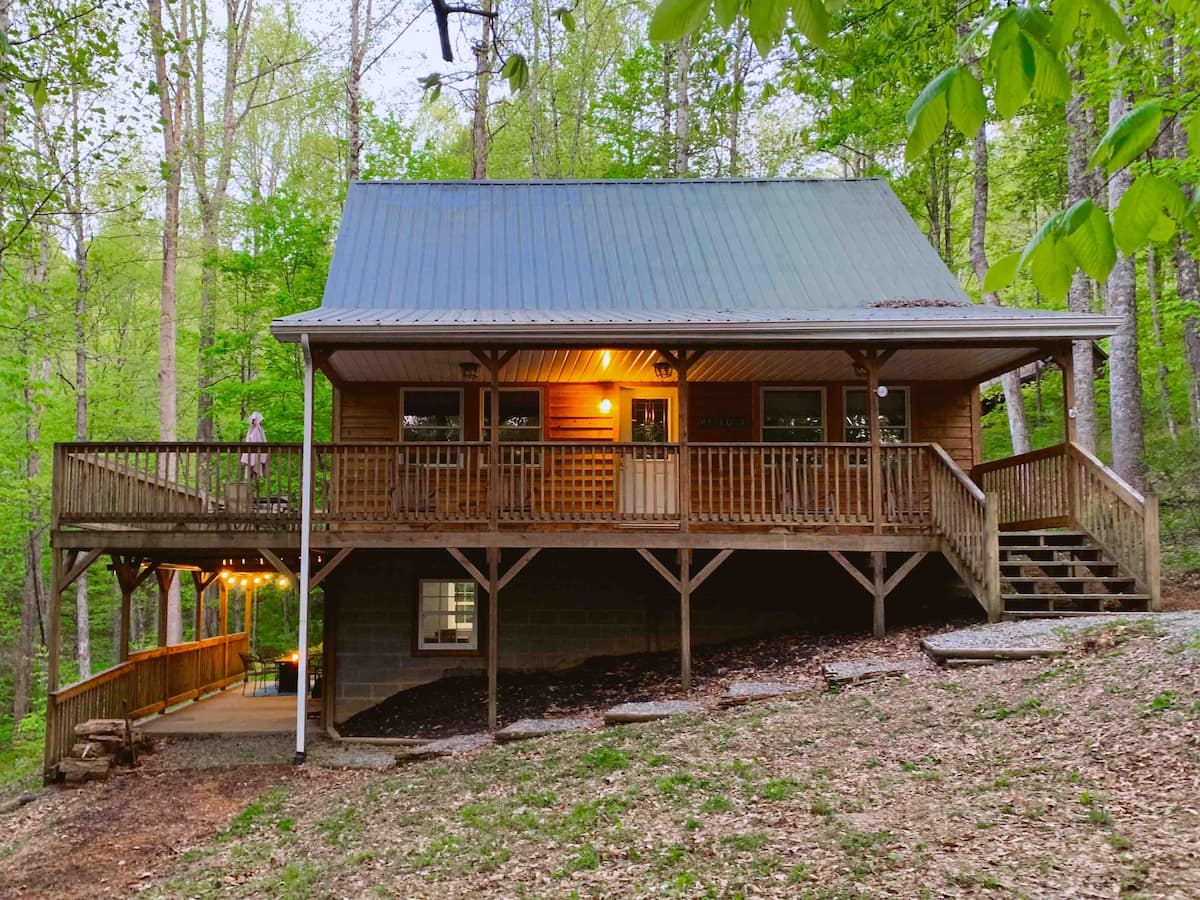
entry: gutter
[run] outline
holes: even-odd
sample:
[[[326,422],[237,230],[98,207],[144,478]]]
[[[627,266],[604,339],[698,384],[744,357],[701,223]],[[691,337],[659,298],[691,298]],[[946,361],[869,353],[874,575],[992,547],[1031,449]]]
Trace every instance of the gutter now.
[[[390,344],[409,342],[460,346],[465,342],[502,339],[511,346],[541,346],[566,343],[619,343],[629,346],[660,346],[664,341],[711,342],[725,347],[762,344],[813,344],[879,342],[945,341],[1008,344],[1016,341],[1097,340],[1111,336],[1123,322],[1118,316],[1064,315],[1010,319],[894,320],[871,322],[849,320],[764,323],[730,322],[515,323],[347,324],[293,323],[278,319],[270,325],[273,335],[282,342],[295,342],[306,332],[314,343],[361,344]]]

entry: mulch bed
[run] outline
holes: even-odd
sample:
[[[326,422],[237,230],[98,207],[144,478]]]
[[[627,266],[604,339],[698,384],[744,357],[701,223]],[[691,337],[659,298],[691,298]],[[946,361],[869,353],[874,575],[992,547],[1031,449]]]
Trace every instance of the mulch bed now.
[[[678,651],[593,658],[574,668],[556,671],[500,672],[497,715],[501,726],[521,719],[596,714],[618,703],[684,698],[717,701],[731,680],[795,681],[819,676],[823,663],[852,656],[895,658],[920,654],[919,639],[931,633],[962,626],[963,622],[944,626],[900,629],[877,641],[861,634],[795,634],[695,648],[693,652],[693,692],[686,696],[680,687]],[[397,693],[385,701],[337,725],[342,736],[437,738],[486,730],[486,674],[480,673],[446,678]]]

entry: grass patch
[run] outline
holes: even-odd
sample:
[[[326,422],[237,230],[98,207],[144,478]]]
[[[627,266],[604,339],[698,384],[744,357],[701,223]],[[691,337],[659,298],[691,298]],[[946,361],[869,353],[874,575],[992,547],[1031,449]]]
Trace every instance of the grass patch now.
[[[601,745],[590,750],[582,756],[582,763],[587,770],[594,774],[607,774],[627,768],[630,762],[628,756],[622,751],[610,745]]]

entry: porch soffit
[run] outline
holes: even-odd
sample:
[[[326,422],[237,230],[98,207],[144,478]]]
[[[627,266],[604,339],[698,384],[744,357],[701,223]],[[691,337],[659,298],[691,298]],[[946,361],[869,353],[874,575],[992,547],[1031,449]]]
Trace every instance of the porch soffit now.
[[[501,380],[506,383],[605,382],[657,382],[653,365],[661,356],[651,349],[574,349],[520,349],[502,371]],[[797,381],[857,381],[849,355],[841,349],[785,350],[713,350],[708,351],[689,373],[689,380],[698,382]],[[328,358],[327,367],[339,379],[346,382],[462,383],[461,363],[474,361],[470,351],[463,349],[409,349],[356,347],[335,350]],[[935,347],[900,348],[885,365],[882,376],[892,381],[980,380],[1029,361],[1039,348],[1028,346]]]

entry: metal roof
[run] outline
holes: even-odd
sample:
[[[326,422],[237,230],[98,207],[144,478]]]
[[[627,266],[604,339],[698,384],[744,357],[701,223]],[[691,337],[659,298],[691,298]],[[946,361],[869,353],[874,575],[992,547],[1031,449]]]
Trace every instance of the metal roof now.
[[[321,308],[274,321],[272,330],[284,341],[309,331],[315,340],[451,339],[472,334],[567,340],[605,335],[656,338],[714,328],[750,339],[831,328],[836,323],[885,325],[903,333],[902,323],[936,323],[939,330],[962,332],[955,324],[1021,320],[1022,332],[1034,324],[1025,311],[974,306],[884,180],[734,180],[711,181],[355,182],[350,187]],[[1112,333],[1108,322],[1075,316],[1052,323],[1078,337]],[[886,306],[921,300],[925,306]]]

